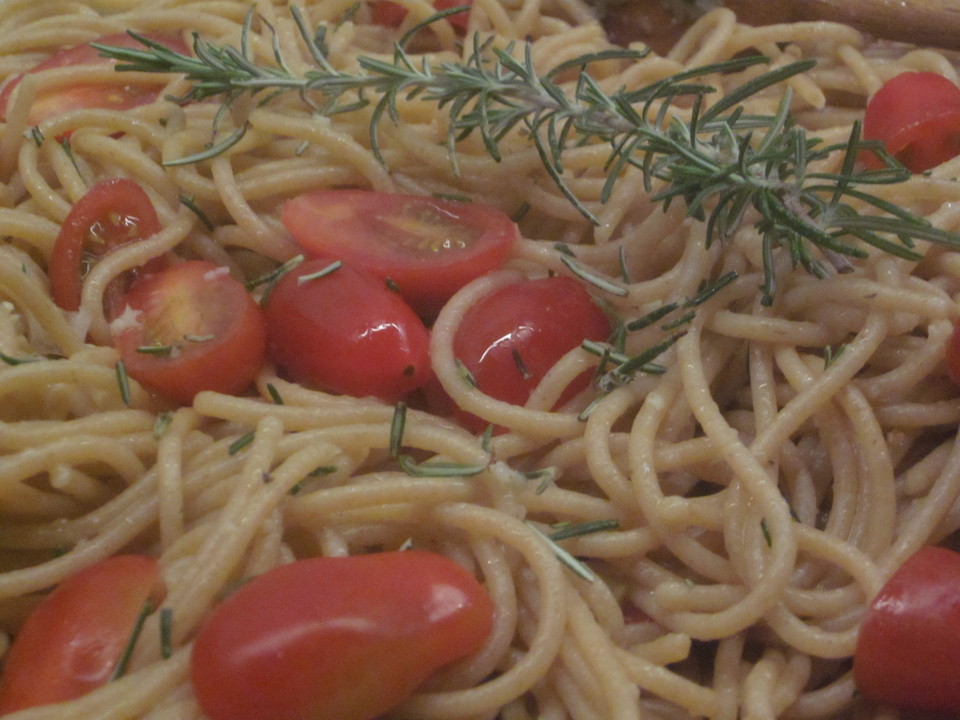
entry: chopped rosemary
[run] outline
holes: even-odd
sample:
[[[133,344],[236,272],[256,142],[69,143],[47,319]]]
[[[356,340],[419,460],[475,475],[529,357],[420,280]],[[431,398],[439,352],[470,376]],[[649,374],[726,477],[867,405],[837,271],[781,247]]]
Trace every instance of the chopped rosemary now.
[[[232,442],[228,447],[228,455],[235,455],[252,443],[255,437],[255,431],[249,431]]]
[[[147,617],[154,612],[153,603],[148,599],[144,604],[136,619],[135,623],[127,642],[118,660],[110,679],[115,680],[120,678],[125,674]]]
[[[169,607],[164,607],[159,610],[159,622],[160,636],[161,658],[168,659],[172,656],[173,650],[172,643],[173,609]]]
[[[847,346],[846,344],[840,344],[835,351],[832,346],[826,346],[824,349],[824,369],[828,369],[843,353]]]
[[[410,455],[400,454],[397,458],[398,463],[405,473],[412,477],[469,477],[477,475],[485,471],[488,467],[488,463],[469,464],[450,462],[431,461],[417,462]]]
[[[165,412],[158,415],[155,421],[153,429],[153,437],[156,439],[160,439],[166,432],[172,423],[173,421],[173,414],[169,412]]]
[[[402,449],[403,435],[405,430],[407,406],[402,402],[397,402],[394,408],[391,424],[389,440],[389,450],[392,457],[398,458]]]
[[[523,473],[524,478],[528,480],[539,480],[535,493],[539,495],[546,491],[555,481],[558,473],[556,467],[549,467]]]
[[[37,147],[41,147],[45,139],[39,127],[37,126],[31,126],[24,134],[28,139],[32,139]]]
[[[760,521],[760,527],[765,541],[768,547],[772,547],[773,543],[773,539],[766,520],[765,518]]]
[[[553,526],[554,529],[549,533],[549,537],[555,541],[606,531],[617,530],[620,526],[618,521],[613,519],[591,521],[559,523]]]
[[[0,361],[8,365],[15,366],[35,362],[39,359],[35,357],[25,358],[19,358],[12,356],[0,351]]]
[[[121,360],[117,360],[115,367],[115,373],[121,398],[124,404],[129,406],[131,402],[131,395],[130,380],[127,373],[125,363]]]
[[[606,293],[620,297],[626,297],[629,293],[628,289],[619,284],[612,282],[606,278],[597,274],[579,263],[566,253],[561,253],[560,258],[562,263],[574,274],[592,286]]]
[[[201,208],[196,203],[196,197],[180,195],[179,200],[183,205],[192,211],[206,228],[209,232],[215,230],[215,225]]]
[[[267,383],[266,386],[267,391],[270,396],[271,400],[277,405],[283,405],[284,401],[279,391],[276,386],[271,383]]]
[[[585,564],[562,547],[550,536],[546,534],[530,522],[526,524],[548,544],[555,555],[567,568],[586,581],[591,582],[595,581],[595,575]]]
[[[298,284],[304,284],[327,276],[337,271],[343,266],[343,262],[340,260],[335,260],[320,270],[316,272],[303,275],[297,278]]]

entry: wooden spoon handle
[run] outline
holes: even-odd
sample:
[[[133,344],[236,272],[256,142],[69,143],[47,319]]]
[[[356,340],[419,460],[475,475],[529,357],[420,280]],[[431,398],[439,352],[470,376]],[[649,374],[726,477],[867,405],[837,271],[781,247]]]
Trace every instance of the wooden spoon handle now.
[[[735,11],[739,18],[750,24],[767,24],[781,22],[824,20],[846,23],[877,37],[945,48],[960,49],[960,0],[726,0],[724,5]]]
[[[741,21],[753,25],[822,20],[846,23],[876,37],[913,43],[919,45],[960,50],[960,0],[726,0],[721,4],[733,10]],[[634,40],[645,41],[661,51],[668,49],[677,35],[683,30],[685,18],[679,18],[666,0],[591,0],[603,14],[603,22],[614,42],[625,44]]]

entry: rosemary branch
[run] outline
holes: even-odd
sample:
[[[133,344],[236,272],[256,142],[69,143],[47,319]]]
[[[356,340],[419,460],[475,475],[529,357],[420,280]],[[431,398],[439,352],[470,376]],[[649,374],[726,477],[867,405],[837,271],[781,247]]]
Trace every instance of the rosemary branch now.
[[[555,184],[585,217],[596,223],[596,216],[577,198],[564,177],[564,151],[576,144],[603,142],[610,146],[601,201],[606,201],[628,165],[641,169],[653,198],[667,206],[677,199],[684,201],[688,214],[707,223],[708,241],[723,240],[740,227],[751,208],[762,218],[757,225],[763,244],[765,300],[770,303],[776,288],[772,249],[786,247],[794,263],[819,276],[851,269],[849,258],[865,258],[867,245],[903,258],[921,259],[913,244],[920,239],[960,249],[959,235],[932,227],[927,221],[860,189],[867,185],[903,182],[910,173],[872,143],[862,142],[858,123],[846,143],[827,146],[797,125],[790,113],[791,93],[785,90],[778,111],[771,115],[746,114],[742,101],[813,67],[815,61],[800,61],[759,74],[710,105],[715,88],[703,80],[714,74],[736,72],[768,61],[765,57],[745,57],[687,70],[636,90],[603,91],[587,70],[599,60],[635,61],[645,53],[616,48],[566,61],[541,76],[534,68],[529,43],[522,47],[521,60],[513,56],[516,47],[500,49],[474,35],[471,53],[463,63],[416,61],[398,42],[391,62],[361,56],[359,73],[340,72],[328,60],[325,24],[311,32],[297,7],[290,10],[317,68],[295,76],[274,43],[276,65],[262,66],[252,60],[248,40],[253,14],[246,16],[240,49],[212,44],[194,32],[193,56],[180,54],[131,31],[144,49],[96,45],[102,55],[118,60],[117,70],[183,74],[192,84],[187,94],[174,100],[185,103],[222,95],[226,106],[245,93],[268,102],[279,93],[294,91],[318,114],[329,116],[373,105],[370,145],[382,162],[377,132],[384,115],[398,123],[400,97],[433,103],[450,117],[447,145],[456,168],[456,143],[477,132],[491,157],[501,159],[500,143],[514,128],[524,128]],[[859,171],[854,160],[863,147],[879,150],[887,165],[881,170]],[[837,173],[813,172],[810,167],[836,153],[843,153],[842,169]],[[227,149],[242,128],[227,141],[176,163],[200,160]],[[689,121],[682,121],[668,111],[680,97],[692,108]],[[558,84],[557,77],[572,70],[579,74],[572,93]],[[870,207],[870,213],[858,213],[851,201]]]

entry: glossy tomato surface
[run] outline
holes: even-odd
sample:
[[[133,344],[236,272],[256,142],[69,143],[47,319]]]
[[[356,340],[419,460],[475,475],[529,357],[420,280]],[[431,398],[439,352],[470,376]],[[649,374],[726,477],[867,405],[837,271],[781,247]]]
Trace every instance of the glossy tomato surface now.
[[[306,193],[287,202],[282,209],[282,221],[307,254],[341,259],[354,268],[393,282],[406,301],[423,317],[432,317],[455,292],[472,280],[502,265],[519,237],[515,223],[498,209],[480,204],[456,202],[425,197],[357,190],[335,190]]]
[[[407,15],[407,9],[399,4],[390,0],[377,0],[372,7],[372,20],[374,24],[395,27],[399,26]],[[472,0],[434,0],[434,7],[439,11],[457,7],[472,5]],[[454,27],[462,31],[466,29],[469,19],[468,11],[452,14],[447,18]]]
[[[155,101],[165,82],[161,79],[125,84],[113,83],[106,85],[76,84],[41,90],[31,106],[28,119],[29,125],[36,125],[45,120],[75,109],[94,108],[124,110]],[[99,51],[87,42],[61,51],[27,72],[34,73],[56,68],[87,65],[106,65],[116,61],[99,56]],[[182,54],[189,54],[189,49],[179,36],[153,33],[144,33],[145,37]],[[126,33],[118,33],[100,37],[95,42],[103,44],[131,48],[143,48],[139,42]],[[0,92],[0,119],[6,119],[7,108],[11,95],[24,76],[18,75],[10,79]]]
[[[433,377],[429,355],[429,332],[415,312],[380,279],[344,265],[330,272],[324,272],[337,265],[330,259],[307,260],[283,277],[272,290],[265,308],[269,356],[283,371],[296,381],[331,392],[359,397],[373,396],[389,402],[395,402]]]
[[[944,713],[949,717],[960,717],[960,554],[941,547],[925,547],[908,559],[892,576],[873,600],[860,629],[854,660],[854,678],[862,694],[877,702],[905,710]]]
[[[144,385],[179,404],[189,405],[198,392],[206,389],[234,395],[248,387],[263,365],[265,358],[266,336],[263,313],[242,284],[230,276],[227,269],[205,261],[185,262],[139,280],[122,299],[123,312],[112,325],[114,343],[123,358],[129,375]]]
[[[191,682],[202,709],[213,720],[371,720],[405,699],[438,668],[479,651],[492,629],[493,604],[482,585],[463,568],[442,555],[413,550],[338,558],[312,558],[280,566],[248,582],[218,606],[197,635],[192,655]]]
[[[960,322],[955,322],[952,333],[946,348],[946,360],[948,375],[954,383],[960,386]]]
[[[956,156],[960,151],[960,88],[944,76],[931,72],[906,72],[898,75],[886,82],[868,102],[863,123],[863,135],[864,139],[881,141],[887,151],[913,172],[918,173],[932,168]],[[881,160],[870,151],[861,156],[869,167],[882,167]]]
[[[115,178],[102,181],[91,187],[72,208],[60,229],[49,263],[49,274],[53,299],[62,309],[75,312],[80,306],[83,279],[87,270],[99,258],[122,245],[149,237],[160,231],[160,222],[151,201],[140,185],[129,179]],[[114,282],[105,294],[108,316],[112,314],[124,288],[122,283]],[[155,272],[165,267],[165,261],[157,257],[143,268],[143,272]],[[127,280],[131,280],[137,275],[134,271]]]
[[[454,338],[454,354],[471,373],[479,389],[497,399],[519,405],[523,405],[547,372],[561,357],[587,339],[604,341],[611,331],[610,320],[580,283],[572,278],[558,276],[525,280],[505,286],[481,298],[464,316]],[[569,396],[583,389],[588,381],[587,377],[567,391]]]
[[[40,602],[27,618],[4,659],[3,673],[0,677],[0,714],[4,715],[24,708],[64,701],[81,696],[109,680],[147,601],[160,593],[160,575],[156,559],[138,555],[122,555],[112,557],[79,571],[65,580]]]

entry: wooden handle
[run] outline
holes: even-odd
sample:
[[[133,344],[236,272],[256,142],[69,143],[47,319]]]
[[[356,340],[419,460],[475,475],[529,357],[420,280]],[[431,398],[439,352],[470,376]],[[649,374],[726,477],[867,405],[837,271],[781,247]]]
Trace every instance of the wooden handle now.
[[[825,20],[846,23],[880,38],[905,41],[913,44],[955,49],[960,49],[960,0],[728,0],[723,4],[735,12],[742,21],[751,24],[766,24],[782,22]]]
[[[848,24],[879,38],[904,41],[919,45],[960,50],[960,0],[726,0],[722,4],[734,11],[743,23],[759,25],[787,22],[824,20]],[[603,22],[613,40],[621,44],[636,40],[651,43],[656,49],[665,50],[683,28],[683,23],[670,9],[665,0],[592,0],[604,13]]]

